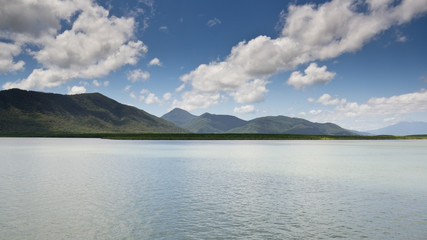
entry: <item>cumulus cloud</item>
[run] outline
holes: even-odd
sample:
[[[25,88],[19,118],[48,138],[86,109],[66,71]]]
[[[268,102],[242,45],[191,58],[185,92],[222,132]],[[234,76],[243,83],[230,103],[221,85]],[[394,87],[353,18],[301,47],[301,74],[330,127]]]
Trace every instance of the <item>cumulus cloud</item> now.
[[[138,81],[144,81],[149,79],[150,77],[150,73],[146,71],[142,71],[141,69],[137,69],[128,73],[128,80],[129,80],[134,83]]]
[[[376,97],[369,99],[366,103],[360,104],[355,102],[351,102],[343,104],[337,106],[335,109],[343,113],[348,117],[361,116],[380,116],[394,114],[402,114],[418,112],[427,111],[427,92],[425,89],[421,89],[421,90],[417,92],[398,95],[386,98],[387,97],[375,98]]]
[[[149,105],[152,104],[156,103],[160,103],[160,99],[153,93],[149,93],[145,98],[145,103]]]
[[[3,37],[9,35],[15,40],[19,40],[19,42],[28,41],[30,38],[37,39],[44,35],[50,35],[57,32],[61,28],[60,19],[69,20],[73,13],[78,9],[78,5],[77,1],[40,1],[36,2],[26,1],[18,1],[0,0],[0,4],[2,7],[0,9],[0,35]]]
[[[77,78],[92,78],[104,76],[126,64],[136,64],[139,57],[147,52],[147,48],[140,40],[134,40],[134,32],[136,24],[132,17],[116,17],[110,15],[109,11],[91,1],[72,0],[60,1],[46,1],[34,3],[27,1],[1,1],[2,3],[0,22],[0,37],[7,39],[17,45],[21,46],[26,44],[39,47],[39,49],[32,48],[30,53],[42,67],[34,70],[27,78],[4,84],[2,88],[18,87],[23,89],[53,87]],[[16,50],[8,56],[0,55],[0,62],[20,53],[20,50]],[[61,32],[61,21],[67,22],[71,28]],[[17,64],[24,64],[19,62]]]
[[[245,105],[243,106],[234,108],[234,113],[240,114],[253,113],[255,112],[255,107],[252,105]]]
[[[318,67],[316,63],[312,63],[304,70],[304,74],[298,71],[294,71],[291,75],[287,82],[287,84],[292,86],[297,89],[302,89],[308,86],[310,86],[316,84],[326,84],[330,82],[334,77],[337,74],[333,72],[328,72],[326,66]]]
[[[264,94],[268,92],[266,85],[268,82],[264,80],[260,79],[255,79],[255,80],[247,82],[238,87],[235,91],[231,92],[230,95],[234,98],[235,102],[245,104],[260,102],[264,100]]]
[[[213,18],[215,19],[210,19],[207,23],[207,25],[208,27],[212,27],[218,24],[221,24],[221,20],[217,19],[219,18]]]
[[[153,58],[149,63],[148,65],[151,66],[162,66],[162,62],[157,58]]]
[[[161,102],[161,100],[153,93],[147,89],[142,89],[140,92],[141,96],[140,94],[139,100],[142,101],[144,101],[144,103],[149,105],[157,103],[160,104]]]
[[[86,93],[86,88],[83,86],[73,86],[73,87],[68,89],[68,95],[72,95]]]
[[[427,90],[421,89],[420,91],[387,97],[379,97],[381,98],[374,97],[363,103],[349,102],[344,98],[333,98],[328,94],[324,94],[316,100],[316,102],[326,106],[334,106],[332,110],[325,111],[315,110],[317,112],[311,112],[318,114],[323,113],[320,117],[314,120],[326,121],[330,121],[334,122],[345,119],[352,119],[360,117],[380,117],[391,116],[395,117],[400,115],[427,111]]]
[[[265,81],[271,76],[279,72],[293,70],[299,65],[315,61],[334,58],[344,53],[353,52],[360,49],[377,35],[395,25],[403,24],[427,12],[427,0],[404,0],[397,2],[389,0],[368,0],[364,1],[354,0],[334,0],[321,4],[289,5],[280,37],[273,39],[266,36],[259,36],[249,41],[243,41],[233,47],[230,54],[222,61],[214,61],[208,64],[203,64],[180,78],[184,83],[193,89],[182,93],[182,100],[176,101],[191,109],[209,106],[217,102],[217,96],[224,93],[228,94],[236,91],[241,87],[256,79],[261,79]],[[326,78],[320,78],[323,82],[330,81],[331,72]],[[307,80],[306,75],[300,74],[299,80]],[[322,71],[322,69],[311,65],[313,69]],[[199,102],[208,102],[203,105]],[[296,85],[301,87],[307,85]],[[319,77],[314,79],[319,81]]]
[[[318,104],[319,103],[321,103],[321,104],[326,106],[331,105],[335,105],[344,104],[346,103],[346,99],[332,98],[332,96],[326,93],[317,99]],[[314,100],[311,98],[308,99],[309,102],[313,102]]]
[[[6,43],[0,42],[0,73],[3,74],[10,72],[14,72],[19,70],[23,70],[25,63],[21,60],[17,62],[14,62],[14,56],[18,55],[21,51],[21,47],[17,45],[13,44]]]
[[[220,98],[220,94],[219,93],[197,92],[199,91],[190,92],[192,91],[187,91],[182,94],[182,100],[180,100],[174,99],[173,104],[173,108],[178,107],[188,111],[199,108],[207,108],[217,104]]]

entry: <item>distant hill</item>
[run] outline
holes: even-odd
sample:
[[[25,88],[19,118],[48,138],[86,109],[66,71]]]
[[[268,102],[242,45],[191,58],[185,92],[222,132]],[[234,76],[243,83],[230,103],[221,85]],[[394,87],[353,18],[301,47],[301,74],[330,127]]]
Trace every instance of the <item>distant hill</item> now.
[[[167,121],[151,115],[144,111],[127,105],[121,104],[99,93],[95,93],[72,95],[64,95],[31,91],[27,91],[15,89],[0,91],[0,134],[27,133],[103,133],[107,132],[128,133],[157,132],[186,132],[186,130],[182,129]]]
[[[375,130],[367,131],[375,135],[394,135],[401,136],[412,135],[416,135],[427,134],[427,122],[401,122],[396,124]]]
[[[292,118],[284,116],[269,116],[255,119],[250,121],[245,125],[241,127],[232,129],[228,132],[237,133],[265,133],[296,134],[321,135],[355,135],[355,134],[338,126],[338,125],[330,123],[314,123],[304,119],[298,118]]]
[[[226,115],[217,115],[208,113],[204,113],[204,114],[192,120],[181,126],[184,128],[197,133],[219,133],[226,132],[232,129],[245,125],[247,122],[234,116]]]
[[[348,130],[342,128],[335,124],[329,123],[314,123],[304,119],[279,116],[274,117],[272,116],[258,118],[248,121],[240,119],[234,116],[226,115],[216,115],[208,113],[205,113],[186,122],[184,121],[180,121],[180,126],[192,132],[199,133],[248,133],[285,134],[299,134],[322,135],[356,135],[356,134]],[[179,116],[194,116],[184,110],[179,109]],[[174,119],[168,118],[173,122],[177,122],[177,120],[182,120],[183,118],[176,117],[178,118]],[[173,116],[176,114],[170,114],[168,113],[161,117],[165,119],[165,116]],[[170,113],[177,111],[173,109]]]
[[[176,108],[162,116],[161,118],[171,122],[178,126],[182,126],[188,122],[198,117],[184,110],[179,108]]]

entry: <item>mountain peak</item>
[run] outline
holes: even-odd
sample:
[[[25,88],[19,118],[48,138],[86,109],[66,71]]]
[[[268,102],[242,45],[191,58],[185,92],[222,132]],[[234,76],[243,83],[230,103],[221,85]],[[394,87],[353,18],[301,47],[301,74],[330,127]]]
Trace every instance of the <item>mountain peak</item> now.
[[[187,111],[180,108],[174,108],[174,109],[167,113],[162,116],[161,118],[171,122],[178,126],[182,126],[186,123],[198,117],[194,115],[193,115]]]
[[[177,107],[173,109],[168,113],[182,112],[180,113],[190,113],[185,110]]]

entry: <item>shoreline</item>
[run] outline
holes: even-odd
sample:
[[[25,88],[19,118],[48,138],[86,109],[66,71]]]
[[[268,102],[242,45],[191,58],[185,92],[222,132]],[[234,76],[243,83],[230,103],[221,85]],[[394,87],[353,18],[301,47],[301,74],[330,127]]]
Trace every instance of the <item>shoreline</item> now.
[[[319,135],[282,134],[242,134],[214,133],[201,134],[193,133],[83,133],[79,134],[65,133],[52,133],[50,134],[0,134],[1,139],[5,137],[30,138],[96,138],[116,140],[408,140],[427,139],[427,135],[419,135],[399,136],[387,135],[365,136],[358,135],[354,136]]]

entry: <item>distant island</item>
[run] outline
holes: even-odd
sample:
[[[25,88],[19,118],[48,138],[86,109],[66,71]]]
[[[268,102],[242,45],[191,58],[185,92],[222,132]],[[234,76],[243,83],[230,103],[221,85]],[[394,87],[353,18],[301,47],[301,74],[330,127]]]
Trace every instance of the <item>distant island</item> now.
[[[389,135],[373,136],[363,136],[332,123],[314,123],[304,119],[281,116],[268,116],[246,121],[230,115],[218,115],[207,113],[197,116],[178,108],[174,109],[160,118],[134,107],[122,104],[99,93],[94,93],[71,95],[65,95],[15,89],[0,91],[0,136],[8,137],[90,137],[116,139],[153,139],[176,140],[180,139],[193,140],[263,140],[324,139],[415,139],[426,138],[427,135],[419,135],[399,137]]]

